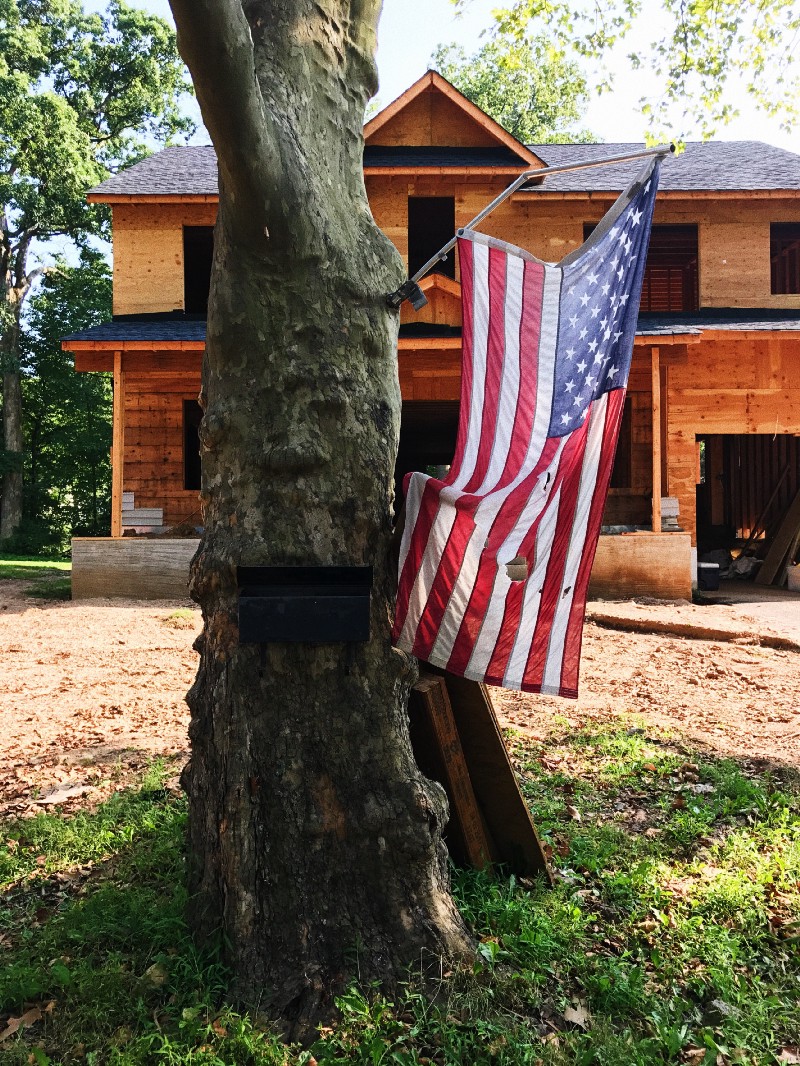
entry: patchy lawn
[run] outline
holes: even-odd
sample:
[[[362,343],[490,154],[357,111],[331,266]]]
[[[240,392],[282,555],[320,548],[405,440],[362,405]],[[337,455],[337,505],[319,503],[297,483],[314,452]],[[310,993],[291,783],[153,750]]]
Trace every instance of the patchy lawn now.
[[[405,995],[387,1003],[376,990],[354,988],[340,1000],[341,1022],[323,1033],[310,1053],[284,1046],[263,1017],[238,1015],[223,1004],[225,973],[215,958],[196,953],[184,923],[183,845],[184,803],[171,781],[178,764],[154,763],[136,788],[117,793],[93,812],[47,814],[5,823],[0,834],[0,1059],[9,1066],[52,1063],[195,1064],[206,1066],[297,1064],[520,1066],[704,1064],[779,1064],[800,1060],[800,796],[794,771],[698,754],[657,731],[614,722],[552,733],[546,744],[516,734],[509,740],[525,791],[558,872],[556,887],[459,871],[453,877],[460,906],[481,940],[474,972],[443,973],[437,1005],[425,1002],[411,974]]]

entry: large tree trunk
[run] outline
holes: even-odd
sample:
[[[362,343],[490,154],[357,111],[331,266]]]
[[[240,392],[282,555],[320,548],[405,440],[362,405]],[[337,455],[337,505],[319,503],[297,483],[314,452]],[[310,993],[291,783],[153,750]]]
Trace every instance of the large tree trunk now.
[[[220,200],[203,377],[203,490],[205,534],[193,566],[192,591],[204,609],[199,675],[190,693],[192,758],[185,780],[189,798],[192,907],[195,930],[203,937],[221,933],[237,996],[281,1016],[300,1039],[330,1013],[332,997],[352,976],[391,983],[420,960],[450,960],[469,953],[470,941],[449,893],[446,857],[440,834],[447,811],[443,791],[418,773],[410,748],[405,707],[414,665],[390,647],[390,608],[396,576],[389,559],[390,507],[400,408],[396,361],[397,318],[383,298],[403,277],[400,259],[372,221],[363,186],[361,129],[366,100],[376,86],[373,56],[380,0],[172,0],[179,37],[220,162]],[[238,644],[236,565],[372,565],[374,569],[370,642],[363,644],[269,644],[261,668],[259,647]]]
[[[2,479],[2,496],[0,500],[0,539],[10,538],[18,531],[22,517],[23,495],[23,412],[21,382],[18,353],[19,337],[19,326],[16,322],[0,341],[0,364],[3,370],[3,446],[5,453],[5,461],[9,466]],[[8,312],[18,318],[19,310],[17,303],[7,304]]]

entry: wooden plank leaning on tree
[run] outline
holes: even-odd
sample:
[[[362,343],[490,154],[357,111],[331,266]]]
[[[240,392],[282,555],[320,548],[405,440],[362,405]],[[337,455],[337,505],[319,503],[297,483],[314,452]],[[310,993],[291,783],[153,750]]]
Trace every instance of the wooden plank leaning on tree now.
[[[443,693],[447,698],[445,714],[449,715],[458,744],[459,756],[468,775],[470,799],[467,803],[469,823],[468,832],[474,832],[473,849],[477,846],[480,855],[479,835],[475,828],[475,811],[480,818],[490,858],[519,876],[536,876],[543,873],[552,884],[552,877],[544,850],[517,782],[486,686],[425,665],[425,672],[412,692],[412,741],[416,758],[421,770],[444,785],[451,803],[451,824],[448,828],[448,844],[456,862],[461,858],[480,868],[484,865],[469,858],[461,816],[465,804],[450,793],[446,768],[449,749],[421,725],[418,699],[429,699],[430,692]]]

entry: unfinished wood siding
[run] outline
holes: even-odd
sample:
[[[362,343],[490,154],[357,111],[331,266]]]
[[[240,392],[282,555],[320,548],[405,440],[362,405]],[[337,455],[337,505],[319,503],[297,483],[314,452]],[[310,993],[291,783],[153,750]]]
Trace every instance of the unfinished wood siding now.
[[[741,202],[721,201],[698,212],[699,238],[700,305],[706,307],[743,307],[800,308],[800,294],[773,295],[770,291],[770,224],[774,222],[800,222],[800,203],[796,200],[771,199],[759,201],[756,194],[750,195],[743,193]]]
[[[423,92],[368,138],[370,145],[394,146],[403,145],[409,146],[498,147],[498,139],[480,125],[453,102],[437,92]]]
[[[401,349],[399,353],[399,376],[403,401],[416,400],[459,401],[461,384],[461,347],[446,350],[434,349]]]
[[[146,204],[118,204],[113,207],[113,314],[120,315],[165,312],[184,309],[183,226],[212,226],[216,220],[216,204]]]
[[[669,456],[668,477],[665,494],[678,497],[680,505],[680,524],[696,535],[697,437],[730,434],[800,434],[800,377],[796,369],[800,363],[800,337],[729,334],[718,339],[709,339],[689,348],[688,362],[670,367],[667,447]]]
[[[199,357],[186,359],[186,367],[179,372],[172,370],[134,370],[125,373],[124,491],[134,493],[136,507],[160,507],[164,509],[164,524],[170,526],[189,521],[194,525],[201,525],[198,489],[184,490],[184,451],[183,400],[196,400],[200,389]]]

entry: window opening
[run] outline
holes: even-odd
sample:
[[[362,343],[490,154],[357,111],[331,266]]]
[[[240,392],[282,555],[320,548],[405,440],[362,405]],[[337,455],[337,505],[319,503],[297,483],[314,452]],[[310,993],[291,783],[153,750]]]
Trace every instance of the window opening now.
[[[414,274],[455,235],[455,197],[408,197],[408,234],[409,276]],[[451,251],[445,259],[432,268],[432,273],[439,273],[454,279],[456,275],[455,254]]]
[[[202,409],[196,400],[183,400],[184,478],[184,490],[199,490],[201,486],[201,469],[199,428],[202,417]]]
[[[698,310],[699,304],[698,269],[698,227],[694,224],[676,225],[654,225],[652,229],[643,283],[640,307],[641,312],[685,312]],[[595,228],[595,224],[584,224],[584,240],[588,237]]]
[[[800,294],[800,223],[771,223],[770,231],[771,294]]]
[[[625,400],[618,441],[610,483],[611,488],[629,489],[632,485],[632,403],[629,395]]]
[[[183,226],[184,276],[184,309],[187,314],[205,315],[207,312],[213,254],[213,226]]]

